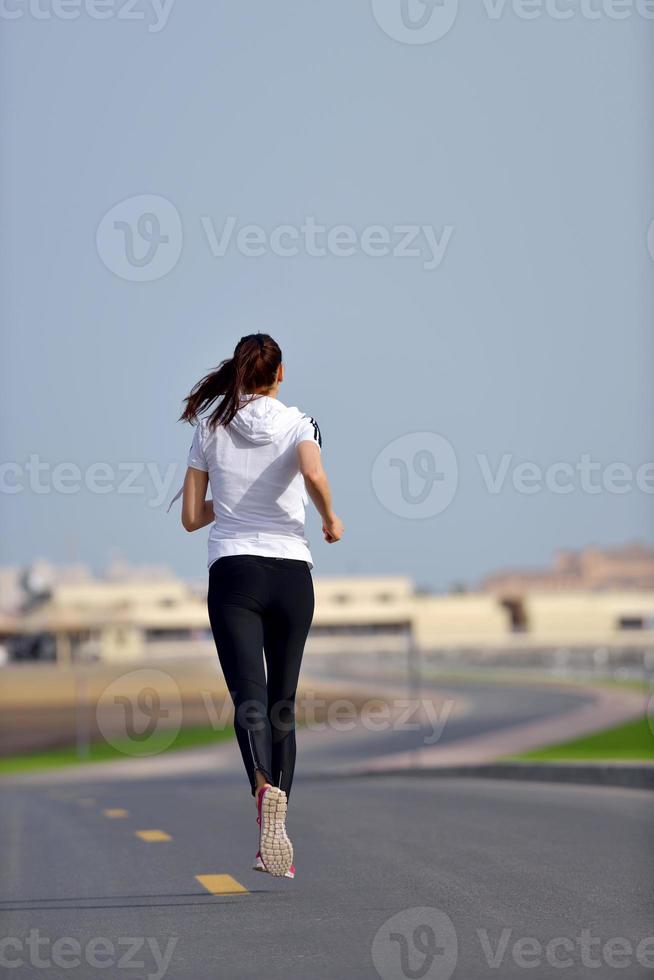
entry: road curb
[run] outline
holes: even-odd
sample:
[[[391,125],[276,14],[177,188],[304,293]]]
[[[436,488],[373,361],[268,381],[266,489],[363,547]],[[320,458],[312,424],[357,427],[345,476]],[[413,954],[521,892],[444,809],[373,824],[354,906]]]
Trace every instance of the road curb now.
[[[569,763],[498,762],[485,764],[432,767],[391,767],[380,770],[363,770],[355,774],[351,772],[342,775],[370,778],[374,777],[405,776],[431,778],[478,778],[544,782],[654,790],[654,765],[644,764],[600,763],[595,764]],[[337,779],[339,774],[333,774]]]

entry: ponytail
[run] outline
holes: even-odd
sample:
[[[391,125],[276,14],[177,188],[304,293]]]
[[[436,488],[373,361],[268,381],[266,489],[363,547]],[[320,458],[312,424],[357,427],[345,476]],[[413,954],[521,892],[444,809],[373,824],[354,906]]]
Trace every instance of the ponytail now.
[[[209,424],[212,429],[219,425],[229,425],[241,406],[243,396],[263,389],[272,388],[277,378],[277,373],[282,360],[282,351],[270,335],[259,333],[243,337],[236,346],[233,357],[224,361],[195,385],[185,400],[185,408],[179,420],[196,423],[201,413],[220,399],[215,409],[209,417]]]

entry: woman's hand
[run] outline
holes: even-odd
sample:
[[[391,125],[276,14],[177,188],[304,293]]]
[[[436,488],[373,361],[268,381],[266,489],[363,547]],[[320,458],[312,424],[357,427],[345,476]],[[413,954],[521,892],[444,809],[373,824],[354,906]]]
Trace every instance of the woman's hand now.
[[[333,514],[329,519],[324,521],[322,527],[324,538],[327,543],[334,543],[338,541],[342,538],[344,531],[344,525],[340,518]]]

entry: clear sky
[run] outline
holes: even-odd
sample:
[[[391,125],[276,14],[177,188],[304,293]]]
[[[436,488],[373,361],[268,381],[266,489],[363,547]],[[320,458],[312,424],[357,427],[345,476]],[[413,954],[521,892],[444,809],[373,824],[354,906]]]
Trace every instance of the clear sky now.
[[[284,349],[288,373],[281,399],[317,417],[346,539],[328,548],[311,518],[316,573],[408,573],[427,586],[473,583],[496,566],[546,563],[557,547],[652,538],[652,457],[652,322],[654,262],[646,241],[654,213],[651,118],[653,22],[635,5],[618,21],[608,0],[550,3],[532,20],[516,2],[468,2],[457,11],[453,0],[434,8],[426,28],[416,26],[430,8],[413,0],[401,19],[401,0],[222,3],[127,4],[14,0],[4,6],[3,42],[2,283],[2,406],[2,563],[78,559],[99,568],[116,551],[134,562],[167,563],[187,577],[203,576],[206,532],[188,535],[158,501],[176,490],[192,431],[176,421],[184,395],[201,374],[227,356],[240,336],[260,329],[274,334]]]

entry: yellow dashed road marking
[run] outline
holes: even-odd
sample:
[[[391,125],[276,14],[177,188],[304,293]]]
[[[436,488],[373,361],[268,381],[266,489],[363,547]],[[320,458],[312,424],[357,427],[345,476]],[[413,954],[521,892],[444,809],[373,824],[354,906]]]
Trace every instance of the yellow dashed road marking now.
[[[108,818],[113,819],[124,818],[129,815],[127,810],[119,808],[115,808],[111,809],[103,809],[103,815]]]
[[[241,885],[238,881],[228,874],[210,874],[208,875],[196,875],[196,880],[209,892],[213,895],[239,894],[248,893],[248,889]]]
[[[168,834],[161,830],[155,829],[150,830],[144,830],[136,831],[135,834],[141,839],[147,842],[160,842],[172,840],[172,837]]]

